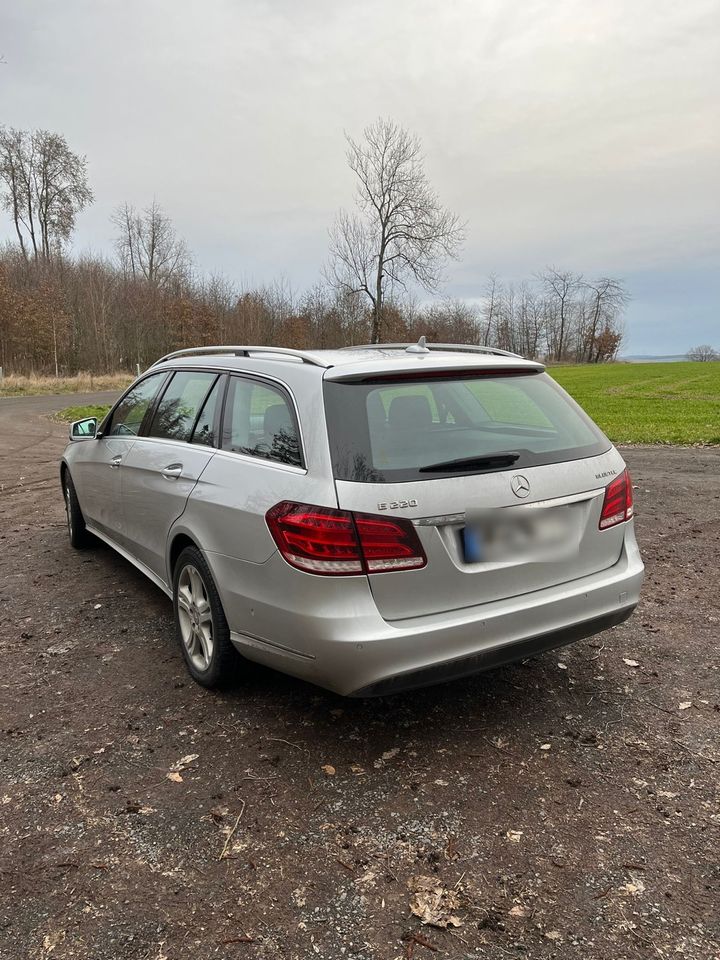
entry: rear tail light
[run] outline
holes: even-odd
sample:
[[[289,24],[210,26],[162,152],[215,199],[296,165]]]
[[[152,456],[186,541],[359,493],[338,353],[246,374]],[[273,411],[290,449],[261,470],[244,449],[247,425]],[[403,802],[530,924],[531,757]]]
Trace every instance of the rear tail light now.
[[[305,571],[323,575],[350,575],[418,569],[426,565],[426,557],[413,525],[407,520],[352,512],[285,501],[271,508],[266,515],[268,527],[284,559],[293,566]]]
[[[603,530],[631,519],[633,515],[633,503],[631,478],[626,468],[622,474],[613,480],[606,488],[599,524],[599,529]]]

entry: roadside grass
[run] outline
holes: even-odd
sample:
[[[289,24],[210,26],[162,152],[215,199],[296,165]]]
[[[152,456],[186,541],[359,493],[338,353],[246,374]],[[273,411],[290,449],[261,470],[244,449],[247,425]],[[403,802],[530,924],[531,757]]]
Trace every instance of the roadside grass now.
[[[98,421],[102,420],[110,408],[110,405],[86,405],[82,406],[70,406],[55,413],[52,418],[59,421],[70,422],[91,417],[97,417]]]
[[[551,367],[548,372],[585,410],[614,442],[648,444],[720,444],[720,362],[669,362],[661,363],[581,365]]]
[[[121,390],[128,386],[134,378],[131,374],[123,373],[96,375],[89,373],[79,373],[73,377],[56,377],[7,375],[0,382],[0,397],[83,393],[110,390]]]

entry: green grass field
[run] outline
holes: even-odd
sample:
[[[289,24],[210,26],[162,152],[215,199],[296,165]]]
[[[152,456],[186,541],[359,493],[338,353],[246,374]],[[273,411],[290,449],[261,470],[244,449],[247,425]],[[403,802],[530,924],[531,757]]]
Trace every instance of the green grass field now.
[[[553,367],[549,371],[554,379],[566,389],[614,442],[650,444],[720,444],[720,363],[667,363],[589,365]],[[74,406],[60,411],[55,418],[70,421],[90,416],[104,417],[109,406]]]
[[[566,366],[550,368],[549,372],[557,382],[567,390],[614,442],[636,443],[705,444],[720,444],[720,362],[669,362],[657,363]]]
[[[111,407],[108,405],[86,405],[84,406],[71,406],[63,409],[54,414],[53,419],[70,422],[90,417],[97,417],[100,421]]]

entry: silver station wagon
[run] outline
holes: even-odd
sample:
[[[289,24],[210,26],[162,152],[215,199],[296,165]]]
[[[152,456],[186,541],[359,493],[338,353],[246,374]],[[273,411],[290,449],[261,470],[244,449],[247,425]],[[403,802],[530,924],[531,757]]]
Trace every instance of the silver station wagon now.
[[[241,655],[346,695],[375,695],[463,676],[593,635],[625,620],[637,604],[644,571],[633,529],[632,485],[622,458],[602,432],[537,363],[492,348],[418,342],[309,352],[258,346],[220,346],[178,351],[157,362],[129,388],[99,425],[93,418],[74,423],[60,469],[71,543],[78,548],[99,537],[137,567],[173,599],[178,640],[192,677],[211,687],[236,674]]]

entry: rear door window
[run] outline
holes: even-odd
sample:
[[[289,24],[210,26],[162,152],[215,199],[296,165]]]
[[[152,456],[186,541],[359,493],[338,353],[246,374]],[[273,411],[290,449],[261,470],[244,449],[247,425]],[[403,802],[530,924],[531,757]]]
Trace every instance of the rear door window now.
[[[233,452],[295,466],[302,466],[299,434],[295,414],[288,395],[278,387],[258,380],[231,376],[224,412],[222,448]]]
[[[335,476],[340,479],[370,482],[406,481],[485,472],[566,461],[596,455],[609,449],[609,442],[587,416],[570,399],[546,374],[504,374],[491,372],[480,375],[457,375],[444,378],[355,383],[338,381],[324,381],[325,405]]]
[[[197,371],[182,371],[174,374],[168,386],[157,405],[148,433],[150,437],[182,441],[188,441],[206,397],[217,377],[217,373]]]

